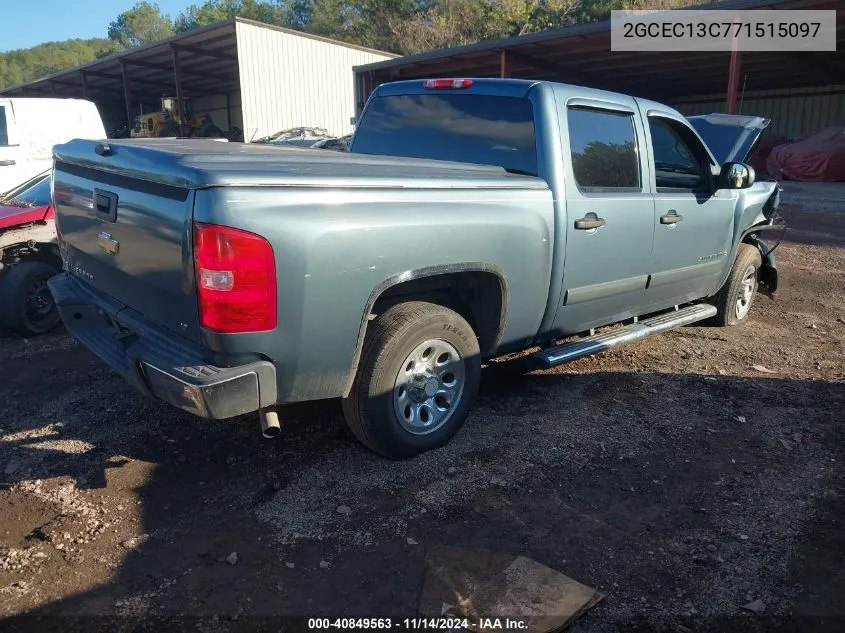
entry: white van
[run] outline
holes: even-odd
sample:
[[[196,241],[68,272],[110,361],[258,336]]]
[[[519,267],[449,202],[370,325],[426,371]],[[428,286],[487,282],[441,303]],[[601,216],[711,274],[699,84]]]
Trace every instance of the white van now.
[[[0,98],[0,195],[49,168],[52,160],[52,147],[57,144],[64,143],[74,138],[81,138],[97,140],[106,138],[106,133],[96,105],[89,101],[74,99],[42,98]]]

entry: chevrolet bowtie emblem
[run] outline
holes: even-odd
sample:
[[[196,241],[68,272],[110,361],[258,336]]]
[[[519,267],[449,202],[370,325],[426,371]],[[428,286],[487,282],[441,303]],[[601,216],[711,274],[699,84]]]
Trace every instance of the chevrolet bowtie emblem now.
[[[113,256],[117,254],[119,250],[119,242],[113,239],[108,232],[102,231],[97,235],[97,245],[105,252]]]

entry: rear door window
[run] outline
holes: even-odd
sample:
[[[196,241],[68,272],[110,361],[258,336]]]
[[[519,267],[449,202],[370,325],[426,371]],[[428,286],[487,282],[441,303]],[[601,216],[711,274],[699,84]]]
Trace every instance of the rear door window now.
[[[589,108],[571,107],[567,113],[572,165],[577,187],[583,192],[626,192],[641,191],[640,170],[633,116],[629,113]]]
[[[356,132],[351,150],[356,153],[411,157],[500,166],[513,173],[537,175],[537,159],[532,101],[523,98],[461,93],[443,94],[414,94],[377,97],[369,104]]]

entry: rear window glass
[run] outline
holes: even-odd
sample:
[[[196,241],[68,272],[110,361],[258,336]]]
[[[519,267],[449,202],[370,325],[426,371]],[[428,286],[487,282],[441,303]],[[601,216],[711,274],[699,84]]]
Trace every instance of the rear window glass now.
[[[370,103],[355,134],[352,150],[356,153],[390,155],[501,166],[510,172],[537,175],[537,162],[532,102],[523,98],[451,93],[447,94],[402,95],[378,97]]]
[[[582,108],[570,108],[568,112],[568,125],[574,175],[579,189],[586,192],[621,191],[641,191],[639,163],[632,114]]]

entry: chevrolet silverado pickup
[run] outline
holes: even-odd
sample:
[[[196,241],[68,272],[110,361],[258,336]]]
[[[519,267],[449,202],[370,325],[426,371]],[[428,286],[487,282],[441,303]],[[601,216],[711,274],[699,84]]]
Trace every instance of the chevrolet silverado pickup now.
[[[536,366],[549,367],[700,320],[730,326],[745,321],[757,291],[773,292],[778,282],[774,256],[760,234],[779,226],[777,184],[755,181],[754,170],[742,162],[768,121],[755,117],[708,116],[692,122],[668,106],[630,96],[544,81],[475,79],[436,79],[383,84],[368,99],[348,153],[197,140],[72,141],[55,149],[54,199],[65,271],[49,283],[67,330],[141,391],[204,418],[223,419],[256,411],[265,436],[279,433],[279,406],[299,401],[341,397],[348,426],[367,447],[392,459],[411,456],[445,444],[463,424],[474,402],[484,359],[534,346]],[[711,134],[718,158],[697,130]]]

